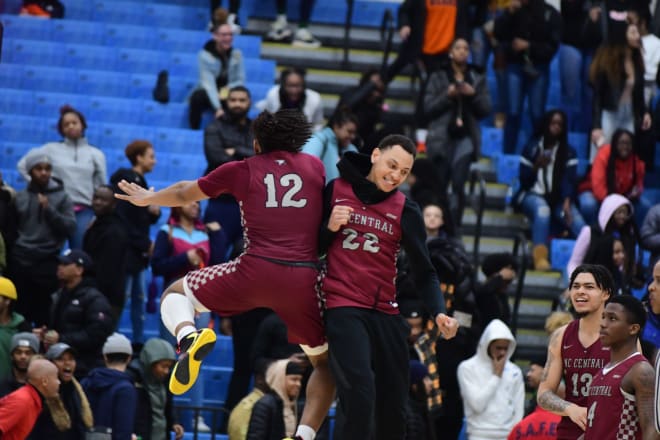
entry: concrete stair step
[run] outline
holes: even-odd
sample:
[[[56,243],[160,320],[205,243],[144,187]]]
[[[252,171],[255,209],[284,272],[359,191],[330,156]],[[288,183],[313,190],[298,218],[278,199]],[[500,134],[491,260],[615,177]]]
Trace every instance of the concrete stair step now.
[[[382,61],[382,52],[376,50],[360,49],[349,49],[349,64],[343,64],[343,49],[332,47],[308,48],[295,47],[288,43],[262,42],[261,53],[262,58],[273,59],[277,60],[279,64],[290,66],[295,66],[307,69],[312,68],[334,70],[339,67],[343,70],[357,72],[363,72],[370,68],[380,68]]]

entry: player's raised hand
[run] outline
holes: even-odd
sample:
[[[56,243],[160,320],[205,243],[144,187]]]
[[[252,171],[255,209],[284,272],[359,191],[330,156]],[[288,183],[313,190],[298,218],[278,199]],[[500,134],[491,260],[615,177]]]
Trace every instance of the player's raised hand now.
[[[438,328],[444,339],[451,339],[456,335],[459,325],[457,320],[443,313],[441,313],[436,316],[435,321]]]
[[[353,208],[347,206],[335,205],[332,210],[330,217],[328,221],[328,229],[333,232],[337,232],[342,225],[348,224],[350,218],[350,214],[353,212]]]
[[[118,184],[118,187],[126,194],[115,193],[116,198],[127,201],[137,206],[146,206],[150,205],[149,197],[154,194],[153,189],[148,190],[134,183],[128,182],[122,179]]]

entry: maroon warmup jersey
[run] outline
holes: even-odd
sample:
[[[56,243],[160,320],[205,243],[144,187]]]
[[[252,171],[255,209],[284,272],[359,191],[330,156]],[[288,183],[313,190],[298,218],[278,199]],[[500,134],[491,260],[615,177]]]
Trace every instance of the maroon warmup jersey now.
[[[257,155],[239,162],[229,162],[217,168],[206,176],[199,179],[198,183],[202,191],[211,198],[226,193],[232,194],[238,202],[241,212],[245,243],[245,253],[252,255],[287,261],[317,261],[318,233],[322,217],[323,192],[325,181],[324,167],[320,160],[308,154],[278,151]]]
[[[395,298],[396,261],[400,246],[401,232],[400,223],[406,197],[398,191],[379,203],[369,205],[362,203],[354,193],[350,183],[340,177],[333,182],[332,206],[339,205],[352,207],[353,211],[347,224],[343,226],[336,235],[328,251],[328,265],[322,288],[327,308],[348,307],[374,308],[389,314],[399,313]]]
[[[593,379],[610,359],[610,352],[608,348],[603,347],[599,338],[590,346],[585,348],[581,343],[578,336],[579,326],[579,320],[574,320],[568,324],[562,339],[561,352],[563,363],[563,375],[565,382],[565,400],[582,407],[587,407],[589,388]],[[573,440],[581,436],[584,432],[581,428],[572,422],[569,417],[563,417],[558,427],[558,439]]]
[[[611,368],[604,368],[594,377],[589,390],[587,421],[587,429],[585,435],[585,440],[601,440],[605,439],[628,440],[642,439],[642,432],[637,414],[635,403],[635,396],[627,393],[620,388],[623,378],[633,366],[639,362],[648,362],[640,353],[636,353]]]

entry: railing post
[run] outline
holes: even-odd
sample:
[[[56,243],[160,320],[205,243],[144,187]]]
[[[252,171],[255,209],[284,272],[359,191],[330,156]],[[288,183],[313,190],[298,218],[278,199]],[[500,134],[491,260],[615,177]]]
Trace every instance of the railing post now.
[[[523,233],[519,232],[515,238],[513,251],[514,257],[518,256],[518,252],[521,251],[520,259],[520,263],[513,310],[511,325],[511,330],[514,336],[516,335],[517,331],[519,310],[526,274],[528,262],[527,241]]]
[[[344,29],[343,58],[342,65],[344,69],[348,69],[349,65],[349,54],[350,32],[352,24],[352,19],[354,4],[354,0],[347,0],[347,10]]]

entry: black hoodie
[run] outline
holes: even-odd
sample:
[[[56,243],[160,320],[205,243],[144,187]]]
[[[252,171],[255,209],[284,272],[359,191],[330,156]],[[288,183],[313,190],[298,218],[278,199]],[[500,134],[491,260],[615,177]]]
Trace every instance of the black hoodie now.
[[[422,214],[417,204],[406,198],[405,204],[401,217],[401,245],[410,261],[411,274],[421,297],[424,301],[428,311],[433,316],[445,312],[445,308],[443,296],[438,278],[431,262],[426,244],[426,234]],[[389,192],[384,192],[378,189],[374,183],[365,179],[371,168],[370,157],[361,153],[347,152],[338,163],[340,176],[351,184],[354,193],[360,201],[368,205],[378,203],[395,194],[397,190]],[[332,206],[333,180],[326,187],[324,195],[324,214],[322,226],[319,237],[319,253],[325,254],[336,235],[327,228]]]

